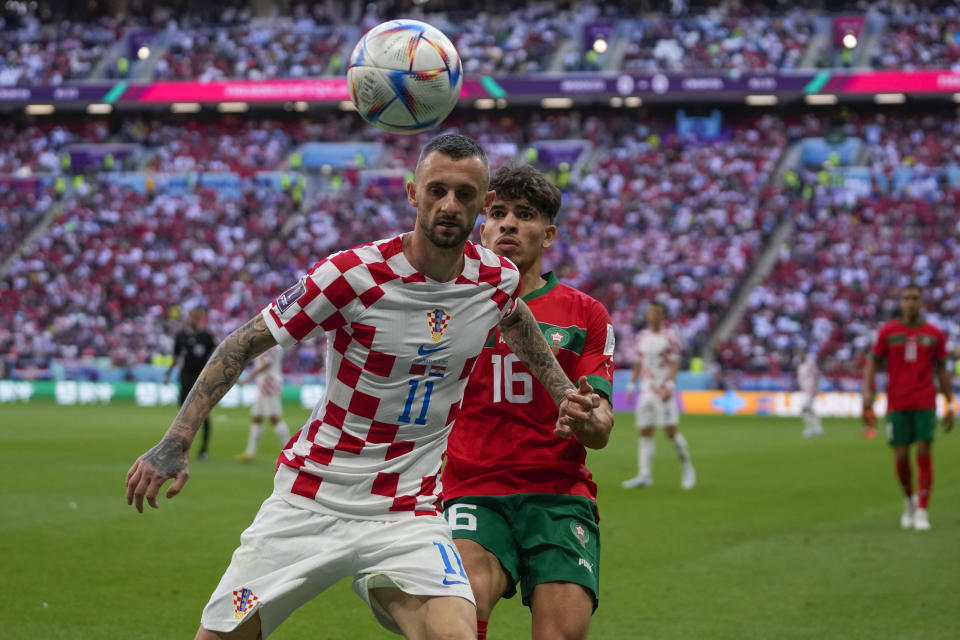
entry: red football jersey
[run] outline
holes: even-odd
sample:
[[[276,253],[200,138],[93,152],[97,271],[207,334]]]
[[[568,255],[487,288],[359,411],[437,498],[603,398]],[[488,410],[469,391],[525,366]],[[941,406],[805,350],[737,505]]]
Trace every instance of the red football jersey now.
[[[933,377],[935,363],[946,358],[946,336],[940,329],[929,323],[913,327],[907,326],[898,320],[891,320],[881,327],[871,352],[877,359],[886,358],[889,378],[887,386],[888,410],[907,410],[936,409],[936,390]]]
[[[466,496],[493,496],[525,493],[572,494],[596,499],[596,486],[585,463],[586,449],[574,439],[562,439],[553,434],[559,412],[546,389],[519,361],[495,330],[488,340],[469,379],[461,409],[448,441],[442,484],[444,499]],[[553,273],[547,273],[545,285],[524,297],[567,376],[574,382],[584,374],[597,393],[612,399],[614,336],[608,313],[600,303],[585,294],[558,282]]]

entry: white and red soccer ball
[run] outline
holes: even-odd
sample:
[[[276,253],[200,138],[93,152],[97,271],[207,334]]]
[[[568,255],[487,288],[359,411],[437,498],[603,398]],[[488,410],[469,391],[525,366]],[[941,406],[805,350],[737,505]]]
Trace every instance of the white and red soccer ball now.
[[[349,61],[347,76],[351,99],[361,116],[372,125],[391,133],[414,134],[437,127],[449,114],[458,100],[462,84],[462,70],[459,55],[450,40],[436,28],[420,21],[404,19],[385,22],[367,32],[353,50]]]

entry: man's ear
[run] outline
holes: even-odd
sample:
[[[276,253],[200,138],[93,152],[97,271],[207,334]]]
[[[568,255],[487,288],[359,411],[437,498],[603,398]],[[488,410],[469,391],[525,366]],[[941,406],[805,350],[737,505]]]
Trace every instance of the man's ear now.
[[[544,233],[545,231],[544,239],[542,243],[542,248],[545,249],[551,246],[556,238],[557,232],[557,227],[551,224],[544,228]]]
[[[416,185],[415,181],[411,180],[406,183],[406,189],[407,193],[408,201],[412,206],[417,207],[416,189]]]

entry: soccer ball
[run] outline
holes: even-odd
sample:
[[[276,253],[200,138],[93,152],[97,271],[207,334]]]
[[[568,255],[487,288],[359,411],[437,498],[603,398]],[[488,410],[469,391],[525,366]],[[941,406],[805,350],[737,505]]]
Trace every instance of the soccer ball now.
[[[440,124],[452,110],[458,99],[462,84],[461,62],[456,50],[448,38],[435,27],[419,21],[404,19],[385,22],[367,32],[353,50],[349,62],[347,76],[351,99],[359,114],[369,123],[390,133],[413,134],[433,128]]]

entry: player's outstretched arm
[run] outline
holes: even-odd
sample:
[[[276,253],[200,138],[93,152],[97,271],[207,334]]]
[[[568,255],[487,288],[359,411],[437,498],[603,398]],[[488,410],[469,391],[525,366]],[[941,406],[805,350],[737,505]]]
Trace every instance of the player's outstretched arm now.
[[[549,392],[555,403],[559,406],[565,398],[565,392],[575,388],[562,369],[543,335],[533,314],[522,300],[517,300],[516,307],[512,313],[501,321],[500,326],[501,335],[508,346],[519,359],[538,379]]]
[[[516,309],[500,323],[500,332],[506,343],[523,364],[533,373],[548,391],[559,409],[558,428],[564,437],[584,433],[593,411],[599,406],[600,397],[587,385],[589,392],[585,393],[579,388],[575,387],[567,377],[545,339],[533,314],[522,300],[518,300]]]
[[[173,422],[160,442],[137,459],[126,475],[126,497],[128,505],[133,503],[142,514],[144,497],[152,508],[158,508],[157,496],[162,485],[169,479],[175,480],[166,493],[168,500],[178,494],[189,478],[187,455],[197,431],[213,407],[234,384],[250,361],[277,343],[261,316],[257,316],[230,334],[216,349],[203,369]]]

